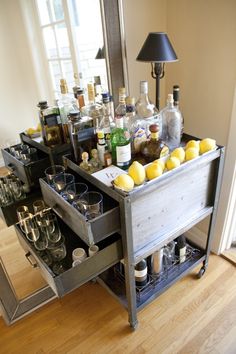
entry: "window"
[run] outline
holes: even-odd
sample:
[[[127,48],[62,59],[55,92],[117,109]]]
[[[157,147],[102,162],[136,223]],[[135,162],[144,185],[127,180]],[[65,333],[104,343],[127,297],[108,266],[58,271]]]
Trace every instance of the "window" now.
[[[100,5],[99,0],[36,0],[40,27],[40,31],[44,46],[45,56],[50,74],[50,78],[54,93],[56,99],[60,93],[60,78],[66,79],[70,91],[72,91],[72,87],[76,84],[86,89],[88,82],[94,82],[94,76],[100,76],[102,87],[107,90],[107,76],[105,59],[95,59],[99,49],[104,47]],[[75,79],[74,74],[77,74]]]

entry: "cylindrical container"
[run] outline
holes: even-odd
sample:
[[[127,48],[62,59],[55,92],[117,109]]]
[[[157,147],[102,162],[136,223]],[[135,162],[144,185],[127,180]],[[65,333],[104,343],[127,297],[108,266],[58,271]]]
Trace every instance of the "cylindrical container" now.
[[[96,245],[91,245],[88,250],[89,257],[93,256],[94,255],[99,251],[99,247]]]
[[[138,263],[136,264],[135,269],[135,282],[137,287],[142,287],[146,285],[147,283],[148,278],[147,277],[147,263],[145,259],[143,259]]]
[[[87,257],[86,251],[82,248],[77,248],[75,249],[74,249],[72,253],[72,257],[73,261],[78,260],[82,261],[86,259]]]
[[[161,273],[163,265],[163,248],[161,248],[161,249],[153,253],[151,257],[151,271],[152,275],[157,275]]]

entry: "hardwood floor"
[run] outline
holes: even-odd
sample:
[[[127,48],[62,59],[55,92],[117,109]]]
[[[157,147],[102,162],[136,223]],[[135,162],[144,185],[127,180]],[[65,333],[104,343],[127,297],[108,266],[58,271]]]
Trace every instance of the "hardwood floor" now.
[[[2,318],[0,318],[0,353],[21,353],[28,354],[70,353],[81,354],[94,353],[98,354],[115,353],[138,353],[173,354],[177,353],[188,354],[193,353],[236,354],[236,267],[219,256],[211,255],[208,270],[200,280],[196,280],[197,269],[176,284],[138,314],[139,326],[135,333],[130,330],[127,320],[127,313],[121,305],[97,283],[89,283],[61,299],[54,300],[11,326],[7,327]],[[31,269],[24,259],[23,254],[17,242],[13,227],[7,229],[1,223],[0,240],[0,251],[18,294],[23,296],[31,290],[43,285],[44,281],[37,270]]]

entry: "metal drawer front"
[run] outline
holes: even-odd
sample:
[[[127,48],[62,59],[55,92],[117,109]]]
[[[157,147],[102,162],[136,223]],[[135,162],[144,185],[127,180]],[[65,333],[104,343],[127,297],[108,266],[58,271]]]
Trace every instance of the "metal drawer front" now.
[[[38,266],[44,278],[58,297],[61,297],[74,290],[95,277],[118,262],[123,258],[122,247],[120,236],[117,234],[99,244],[100,251],[93,256],[86,259],[80,264],[74,267],[70,267],[72,262],[71,257],[72,252],[68,251],[68,258],[67,263],[69,269],[58,275],[54,274],[51,268],[41,259],[39,254],[35,252],[33,245],[27,240],[17,225],[16,230],[19,241],[26,253],[27,259],[31,258],[30,262],[33,267]],[[68,234],[64,233],[67,243],[68,248],[71,248],[71,237],[81,242],[76,235]],[[81,246],[79,243],[77,247]]]
[[[120,222],[119,207],[117,206],[114,207],[114,203],[111,199],[107,199],[106,203],[106,207],[104,213],[100,216],[89,221],[81,214],[71,205],[67,202],[56,192],[47,184],[45,180],[40,179],[40,184],[44,200],[45,200],[46,204],[52,208],[57,214],[87,245],[93,244],[98,242],[116,232],[120,231]],[[104,195],[104,202],[106,198]]]
[[[16,176],[18,176],[21,181],[29,186],[33,186],[38,184],[38,180],[39,178],[44,176],[44,171],[50,164],[49,156],[48,158],[44,153],[38,151],[38,160],[34,162],[32,162],[25,164],[21,161],[14,157],[10,152],[8,148],[4,149],[2,149],[2,153],[5,164],[5,166],[9,168]]]

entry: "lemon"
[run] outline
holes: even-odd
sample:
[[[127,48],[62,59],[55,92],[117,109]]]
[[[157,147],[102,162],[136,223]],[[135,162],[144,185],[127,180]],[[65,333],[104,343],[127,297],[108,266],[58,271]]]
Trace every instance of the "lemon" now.
[[[144,183],[146,176],[145,168],[144,168],[142,164],[141,165],[138,161],[134,161],[129,168],[128,171],[129,176],[131,176],[134,181],[134,182],[136,185],[140,185]]]
[[[206,152],[210,151],[216,148],[216,141],[214,139],[208,138],[204,138],[206,139],[201,140],[199,145],[200,147],[200,153],[202,154]]]
[[[146,167],[146,175],[148,180],[151,180],[162,175],[163,171],[163,170],[160,164],[155,162],[152,163]]]
[[[181,164],[182,163],[183,163],[185,159],[185,150],[181,147],[179,147],[177,148],[172,151],[170,156],[173,157],[175,157],[179,159]]]
[[[163,172],[165,168],[165,162],[163,160],[159,159],[155,160],[154,159],[153,163],[156,163],[161,166]]]
[[[199,152],[197,148],[191,147],[190,147],[186,149],[185,154],[185,160],[188,161],[193,159],[197,157],[198,155],[199,157]]]
[[[179,166],[180,166],[180,160],[176,157],[173,156],[173,157],[170,156],[166,162],[166,168],[169,170],[171,170]]]
[[[191,141],[188,141],[185,147],[185,149],[187,149],[191,147],[196,148],[199,152],[199,141],[193,140],[189,140]]]
[[[134,187],[134,181],[130,175],[124,173],[116,177],[114,181],[115,186],[127,192],[131,191]]]

